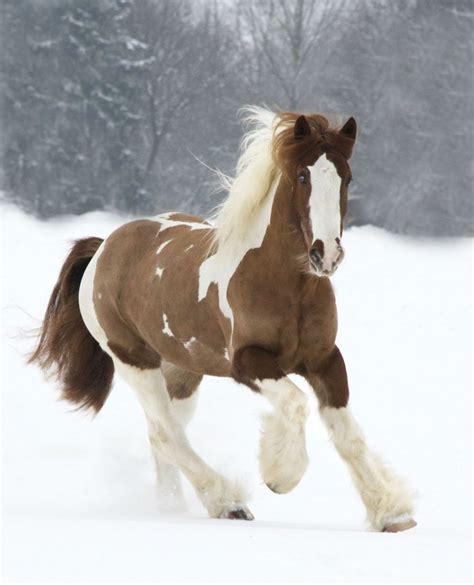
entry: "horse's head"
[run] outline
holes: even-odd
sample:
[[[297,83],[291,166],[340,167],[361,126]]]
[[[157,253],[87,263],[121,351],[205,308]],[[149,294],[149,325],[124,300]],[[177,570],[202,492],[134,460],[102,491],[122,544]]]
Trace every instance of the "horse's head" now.
[[[356,137],[357,127],[355,119],[351,117],[339,130],[330,128],[327,119],[319,115],[299,115],[289,113],[280,115],[280,122],[276,129],[274,144],[274,154],[276,162],[291,185],[293,204],[307,248],[312,269],[319,275],[331,276],[345,256],[341,242],[343,223],[347,207],[348,187],[352,177],[349,163]]]

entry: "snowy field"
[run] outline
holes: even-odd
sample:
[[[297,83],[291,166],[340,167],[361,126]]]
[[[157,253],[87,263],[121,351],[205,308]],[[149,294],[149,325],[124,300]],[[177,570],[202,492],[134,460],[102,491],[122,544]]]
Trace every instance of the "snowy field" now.
[[[230,381],[208,378],[203,383],[197,414],[188,431],[193,445],[206,460],[228,476],[242,480],[252,493],[250,506],[257,519],[253,522],[209,519],[189,486],[185,485],[189,511],[178,514],[160,512],[154,489],[154,475],[143,415],[130,389],[117,379],[109,401],[95,420],[57,400],[57,392],[36,367],[25,366],[25,356],[32,342],[24,334],[39,322],[71,239],[88,236],[105,236],[124,219],[96,213],[59,221],[39,222],[10,207],[2,207],[3,268],[2,272],[3,396],[3,582],[197,582],[266,581],[289,582],[360,581],[469,581],[471,573],[471,277],[472,249],[470,240],[446,241],[418,240],[391,235],[373,227],[354,228],[345,233],[346,259],[334,279],[340,316],[339,344],[348,368],[352,392],[352,408],[371,444],[408,478],[419,493],[416,529],[401,534],[372,533],[364,526],[364,512],[346,470],[333,449],[315,411],[307,428],[311,465],[300,485],[287,496],[272,494],[259,480],[256,459],[260,413],[267,407],[260,397]]]

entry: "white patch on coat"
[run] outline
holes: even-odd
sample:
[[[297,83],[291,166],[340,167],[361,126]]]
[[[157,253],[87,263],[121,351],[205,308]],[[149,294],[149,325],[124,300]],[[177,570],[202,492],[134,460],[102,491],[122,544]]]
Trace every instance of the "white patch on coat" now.
[[[168,336],[173,337],[174,337],[174,335],[169,326],[169,322],[168,318],[166,314],[163,314],[163,321],[164,325],[162,331],[162,332]]]
[[[334,164],[323,154],[309,170],[311,175],[311,195],[309,204],[313,235],[313,242],[318,239],[324,243],[324,251],[323,268],[328,270],[332,269],[332,263],[339,255],[338,246],[336,238],[340,238],[341,217],[340,200],[341,179]]]
[[[373,528],[380,531],[395,518],[407,516],[411,519],[414,511],[414,495],[411,488],[389,468],[385,465],[379,456],[375,454],[368,448],[364,435],[348,408],[341,408],[323,407],[320,412],[323,420],[338,452],[349,468],[353,481],[367,510],[367,519]]]
[[[192,338],[185,342],[183,344],[186,350],[190,351],[192,347],[197,341],[196,337],[190,337]]]
[[[184,251],[184,253],[185,253],[191,249],[194,245],[195,244],[192,244],[188,246]]]
[[[163,250],[172,240],[166,240],[165,242],[161,243],[157,250],[156,254],[159,255]]]
[[[225,245],[201,264],[199,272],[198,302],[206,296],[210,283],[217,283],[219,306],[222,313],[230,320],[233,328],[233,314],[227,298],[227,291],[229,282],[240,263],[249,250],[259,248],[262,244],[265,234],[270,223],[272,207],[279,180],[279,178],[274,181],[270,191],[248,223],[246,232],[238,242],[234,242],[231,249]]]
[[[207,230],[212,229],[210,225],[200,222],[193,222],[174,220],[158,217],[157,220],[161,225],[160,233],[161,233],[171,228],[176,227],[185,226],[190,228],[190,230]]]
[[[94,284],[97,262],[104,249],[105,242],[103,242],[94,255],[88,265],[82,277],[79,292],[79,307],[82,318],[88,330],[104,351],[111,353],[107,344],[108,340],[104,330],[99,323],[95,309],[93,300],[94,296]]]
[[[305,427],[309,412],[307,397],[288,377],[277,380],[266,379],[256,381],[264,397],[268,399],[274,408],[273,412],[263,415],[262,420],[263,425],[260,446],[259,460],[261,476],[266,484],[274,491],[281,493],[287,493],[297,485],[306,471],[309,462],[306,447]]]
[[[155,274],[161,278],[162,274],[164,270],[164,268],[157,267],[156,270]]]

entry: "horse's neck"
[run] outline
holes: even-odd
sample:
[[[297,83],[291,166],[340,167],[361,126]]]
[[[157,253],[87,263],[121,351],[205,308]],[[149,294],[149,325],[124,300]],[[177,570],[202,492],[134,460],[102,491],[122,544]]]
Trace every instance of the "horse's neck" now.
[[[269,261],[274,261],[284,265],[286,270],[294,270],[300,273],[301,269],[302,260],[307,257],[307,253],[301,228],[294,205],[291,185],[283,178],[281,178],[273,200],[271,217],[266,236],[269,241],[268,245],[264,247]]]
[[[248,251],[252,249],[260,249],[264,257],[270,262],[274,261],[292,263],[298,255],[304,253],[303,241],[300,228],[297,224],[292,200],[291,185],[283,178],[279,177],[275,181],[264,200],[258,206],[240,233],[240,237],[234,240],[229,247],[224,246],[222,250],[218,249],[215,260],[220,264],[237,267]]]
[[[224,246],[202,263],[199,274],[199,301],[206,296],[209,285],[215,281],[218,285],[219,303],[222,311],[232,322],[233,318],[231,309],[227,298],[227,288],[230,280],[249,250],[260,249],[262,263],[275,266],[275,286],[278,287],[277,273],[283,271],[296,273],[301,270],[298,264],[298,254],[303,252],[295,247],[295,232],[298,227],[290,222],[294,219],[294,212],[291,208],[291,195],[288,191],[290,187],[282,179],[275,181],[267,195],[255,211],[247,228],[238,239],[229,246]]]

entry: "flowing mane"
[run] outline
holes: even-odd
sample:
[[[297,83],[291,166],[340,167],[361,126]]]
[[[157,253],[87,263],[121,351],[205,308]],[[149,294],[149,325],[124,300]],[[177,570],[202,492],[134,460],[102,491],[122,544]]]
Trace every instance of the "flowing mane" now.
[[[235,177],[231,178],[221,173],[218,174],[222,189],[228,192],[227,197],[211,218],[215,226],[214,242],[220,250],[225,246],[231,248],[234,244],[241,240],[249,225],[255,212],[265,199],[274,184],[279,178],[281,173],[275,162],[273,154],[273,137],[278,124],[279,118],[277,114],[264,108],[250,106],[242,109],[243,119],[249,128],[242,140],[240,149],[241,153],[237,163]]]

